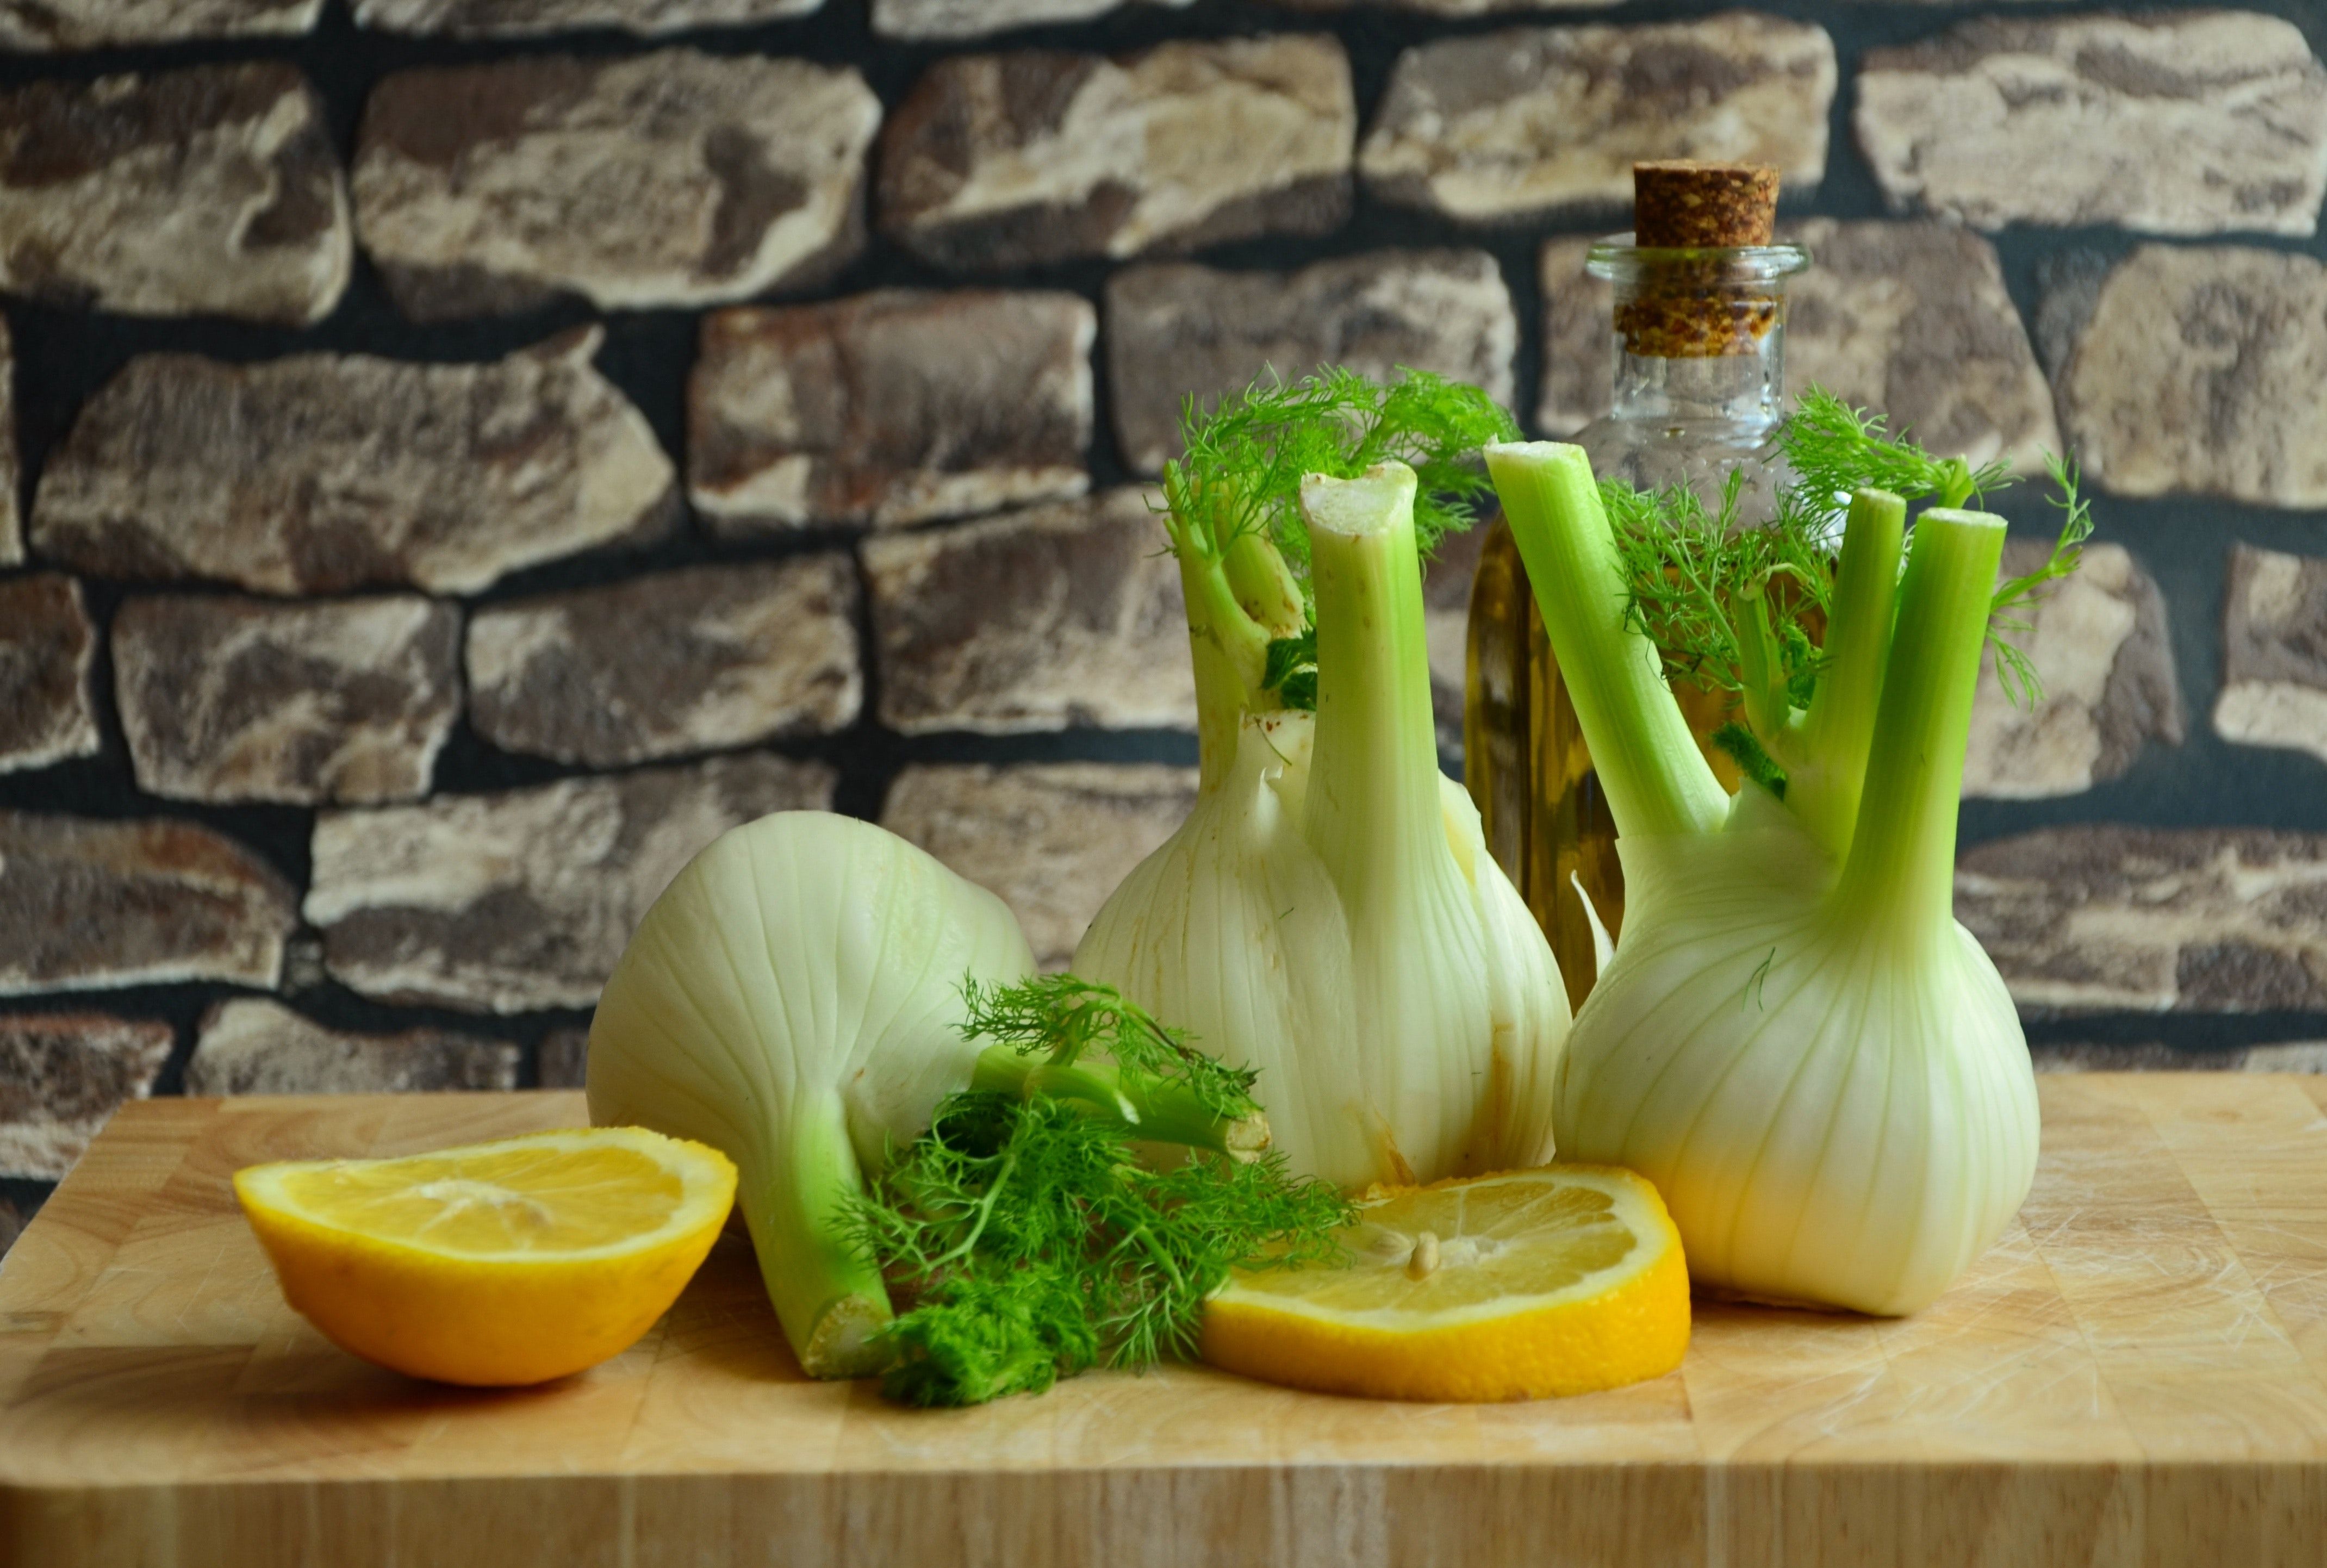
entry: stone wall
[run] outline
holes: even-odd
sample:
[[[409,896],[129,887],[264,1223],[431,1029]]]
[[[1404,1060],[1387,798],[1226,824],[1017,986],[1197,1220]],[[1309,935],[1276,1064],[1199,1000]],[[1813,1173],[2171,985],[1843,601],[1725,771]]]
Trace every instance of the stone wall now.
[[[1580,271],[1587,237],[1617,228],[1637,157],[1752,157],[1785,170],[1788,224],[1819,257],[1794,301],[1792,373],[1883,409],[1934,445],[2030,467],[2067,442],[2093,481],[2103,546],[2037,617],[2031,647],[2049,695],[2029,713],[1982,694],[1965,812],[1958,910],[1997,955],[2047,1065],[2317,1066],[2327,1024],[2327,14],[2313,0],[2194,10],[1782,0],[1762,12],[1686,0],[0,0],[0,1238],[127,1096],[574,1083],[594,992],[641,910],[709,836],[769,809],[824,805],[884,821],[1008,897],[1045,959],[1061,961],[1104,891],[1185,809],[1194,754],[1181,610],[1142,487],[1171,452],[1177,402],[1275,367],[1420,365],[1482,381],[1544,434],[1571,433],[1605,404],[1605,299]],[[1430,583],[1434,658],[1454,742],[1466,554],[1453,547]]]

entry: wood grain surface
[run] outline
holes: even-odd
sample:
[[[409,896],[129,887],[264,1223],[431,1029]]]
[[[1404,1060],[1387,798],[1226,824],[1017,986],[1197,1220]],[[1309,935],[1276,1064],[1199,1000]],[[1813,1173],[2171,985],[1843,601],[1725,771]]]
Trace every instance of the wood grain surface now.
[[[1916,1320],[1886,1321],[1703,1303],[1682,1371],[1645,1386],[1565,1401],[1491,1406],[1403,1406],[1296,1394],[1192,1367],[1078,1379],[1050,1395],[964,1412],[913,1413],[885,1406],[871,1386],[805,1382],[784,1347],[741,1237],[726,1237],[674,1311],[633,1350],[590,1373],[535,1390],[485,1394],[417,1384],[344,1357],[288,1310],[230,1196],[229,1171],[261,1160],[406,1153],[584,1119],[575,1093],[133,1103],[100,1136],[0,1267],[0,1560],[31,1568],[669,1568],[1104,1564],[1111,1568],[1651,1565],[1655,1568],[1880,1568],[2075,1564],[2321,1568],[2327,1544],[2327,1082],[2238,1074],[2047,1078],[2042,1166],[2021,1219],[1957,1288]]]

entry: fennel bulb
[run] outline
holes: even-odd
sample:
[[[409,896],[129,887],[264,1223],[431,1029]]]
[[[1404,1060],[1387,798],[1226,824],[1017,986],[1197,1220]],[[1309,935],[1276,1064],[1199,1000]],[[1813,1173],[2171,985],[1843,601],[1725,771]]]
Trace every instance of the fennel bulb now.
[[[724,834],[693,860],[649,910],[603,992],[590,1035],[586,1089],[594,1124],[640,1125],[719,1148],[739,1167],[738,1196],[773,1306],[803,1369],[815,1377],[878,1373],[899,1354],[882,1263],[899,1261],[868,1240],[875,1217],[899,1218],[894,1175],[930,1153],[927,1132],[949,1106],[1010,1104],[1049,1127],[1075,1123],[1093,1138],[1176,1143],[1220,1154],[1263,1218],[1286,1190],[1279,1165],[1258,1160],[1269,1138],[1242,1077],[1203,1057],[1104,990],[1061,975],[1033,981],[1033,957],[1007,906],[917,847],[873,825],[822,812],[776,813]],[[1070,1239],[1061,1269],[1085,1264],[1081,1245]],[[994,1337],[971,1311],[972,1333]]]
[[[1617,539],[1581,449],[1543,442],[1489,447],[1493,475],[1618,826],[1627,902],[1613,956],[1575,1022],[1557,1095],[1557,1135],[1567,1158],[1628,1165],[1657,1183],[1680,1230],[1692,1274],[1699,1283],[1750,1297],[1902,1315],[1931,1302],[1999,1235],[2028,1192],[2037,1155],[2038,1117],[2033,1071],[2014,1007],[1990,959],[1950,913],[1958,805],[1974,693],[2005,526],[1994,515],[1935,507],[1921,516],[1902,574],[1905,505],[1895,494],[1859,490],[1847,515],[1817,686],[1802,708],[1748,606],[1741,645],[1743,706],[1776,789],[1750,781],[1733,802],[1711,775],[1667,686],[1656,647],[1631,625]]]
[[[880,1272],[849,1239],[849,1202],[864,1192],[864,1170],[925,1129],[939,1099],[970,1083],[981,1053],[963,1034],[962,979],[1010,983],[1033,972],[1033,957],[1014,916],[1000,900],[877,826],[818,811],[776,814],[726,832],[696,855],[649,910],[603,991],[590,1032],[585,1084],[593,1124],[638,1125],[720,1148],[740,1169],[738,1196],[771,1298],[801,1366],[812,1376],[859,1376],[880,1369],[873,1338],[892,1316]]]
[[[1391,460],[1342,480],[1313,473],[1297,482],[1313,598],[1314,714],[1286,705],[1266,644],[1291,641],[1305,618],[1298,586],[1266,534],[1229,529],[1184,470],[1167,480],[1170,531],[1186,590],[1201,707],[1201,785],[1189,819],[1111,895],[1074,954],[1076,973],[1109,983],[1225,1060],[1257,1069],[1273,1143],[1296,1171],[1349,1189],[1536,1165],[1552,1154],[1552,1090],[1569,1012],[1554,959],[1531,915],[1485,848],[1472,803],[1438,770],[1423,618],[1415,470]]]

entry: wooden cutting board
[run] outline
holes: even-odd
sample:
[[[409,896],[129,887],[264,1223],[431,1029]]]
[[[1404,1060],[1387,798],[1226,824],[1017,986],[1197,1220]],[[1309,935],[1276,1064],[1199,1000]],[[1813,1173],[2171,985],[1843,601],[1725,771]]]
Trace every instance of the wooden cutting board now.
[[[145,1101],[126,1108],[32,1224],[0,1272],[0,1559],[27,1567],[661,1568],[1103,1564],[1109,1568],[1617,1565],[1817,1568],[2080,1563],[2321,1568],[2327,1544],[2327,1081],[2214,1074],[2045,1078],[2043,1164],[2022,1218],[1958,1287],[1914,1321],[1883,1321],[1702,1303],[1685,1367],[1653,1384],[1566,1401],[1482,1407],[1393,1405],[1298,1394],[1195,1368],[1085,1377],[1044,1396],[957,1413],[889,1408],[870,1386],[805,1382],[784,1347],[742,1239],[724,1239],[677,1308],[633,1350],[591,1373],[537,1390],[483,1394],[413,1383],[340,1354],[287,1309],[229,1194],[230,1171],[266,1159],[399,1153],[583,1120],[578,1094]]]

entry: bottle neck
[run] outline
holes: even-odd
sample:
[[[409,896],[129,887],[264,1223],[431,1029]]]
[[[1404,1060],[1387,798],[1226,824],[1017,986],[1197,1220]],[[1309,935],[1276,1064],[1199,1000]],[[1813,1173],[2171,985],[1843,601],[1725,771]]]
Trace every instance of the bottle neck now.
[[[1733,430],[1741,437],[1753,438],[1775,427],[1781,418],[1784,386],[1782,315],[1737,351],[1702,357],[1665,357],[1636,352],[1622,331],[1612,334],[1614,370],[1612,420],[1665,425],[1718,425]]]
[[[1775,428],[1783,415],[1785,282],[1809,264],[1808,250],[1795,244],[1703,248],[1642,248],[1624,234],[1594,244],[1587,257],[1587,273],[1613,284],[1613,421],[1672,427],[1720,428],[1726,438],[1752,442]]]

